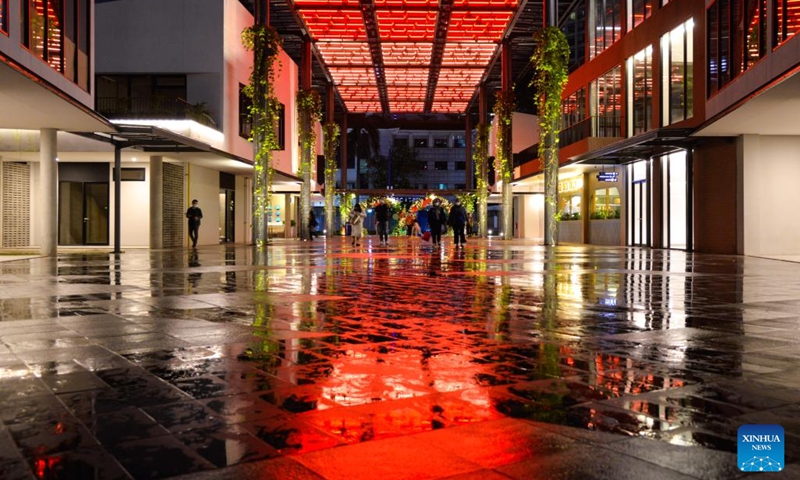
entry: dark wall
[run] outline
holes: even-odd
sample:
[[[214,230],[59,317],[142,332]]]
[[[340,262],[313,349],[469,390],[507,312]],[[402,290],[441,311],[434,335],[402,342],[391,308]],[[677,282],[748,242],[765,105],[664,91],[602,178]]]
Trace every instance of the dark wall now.
[[[740,227],[738,223],[737,200],[737,150],[734,138],[714,140],[696,147],[693,155],[694,195],[694,241],[695,251],[705,253],[737,254],[737,231]]]

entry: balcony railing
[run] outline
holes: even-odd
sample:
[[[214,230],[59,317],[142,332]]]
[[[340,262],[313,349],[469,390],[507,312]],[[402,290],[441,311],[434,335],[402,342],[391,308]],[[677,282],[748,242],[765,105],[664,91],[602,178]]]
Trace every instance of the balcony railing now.
[[[622,137],[621,122],[621,117],[618,113],[613,115],[597,116],[589,117],[563,130],[559,134],[559,146],[562,147],[572,144],[589,137]],[[514,155],[514,166],[516,167],[532,159],[538,157],[538,144],[536,144]]]
[[[148,97],[97,97],[95,109],[102,115],[111,119],[191,119],[208,126],[215,127],[216,125],[205,103],[191,104],[181,98],[174,98],[155,96]]]

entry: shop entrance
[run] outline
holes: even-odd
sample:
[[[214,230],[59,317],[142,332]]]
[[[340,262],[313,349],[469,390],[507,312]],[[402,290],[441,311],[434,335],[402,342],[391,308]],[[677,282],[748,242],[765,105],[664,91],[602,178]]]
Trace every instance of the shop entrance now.
[[[219,185],[219,218],[218,223],[219,227],[219,243],[231,243],[235,242],[235,199],[236,179],[234,175],[223,172],[220,172]]]
[[[107,164],[59,164],[59,194],[58,219],[59,245],[109,245],[109,185],[108,176],[109,172]]]
[[[630,186],[629,205],[628,232],[629,244],[635,246],[650,246],[650,229],[649,186],[648,179],[649,161],[642,161],[629,166],[628,171],[631,182]]]

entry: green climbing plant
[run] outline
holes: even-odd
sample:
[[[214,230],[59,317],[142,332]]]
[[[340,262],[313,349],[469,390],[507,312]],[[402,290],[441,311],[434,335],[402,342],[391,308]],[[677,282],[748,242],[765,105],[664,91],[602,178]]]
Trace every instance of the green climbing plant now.
[[[489,194],[488,175],[488,155],[489,133],[489,125],[486,123],[481,123],[477,125],[475,143],[473,155],[473,162],[475,166],[476,191],[476,195],[478,206],[478,231],[480,236],[486,236],[487,232],[488,198]]]
[[[531,58],[534,69],[534,74],[531,84],[535,89],[540,128],[539,156],[544,166],[545,200],[545,245],[557,245],[558,223],[556,218],[558,197],[558,187],[557,183],[559,163],[558,146],[559,141],[558,137],[561,117],[562,94],[568,80],[568,64],[570,51],[566,37],[560,29],[550,25],[534,34],[536,47]]]
[[[493,111],[497,120],[497,147],[495,159],[495,165],[496,171],[506,186],[511,181],[512,173],[510,153],[510,130],[513,114],[516,107],[515,98],[513,90],[505,91],[501,90],[496,93],[496,100]]]
[[[301,142],[301,159],[298,174],[301,178],[304,173],[313,172],[315,161],[315,156],[313,152],[316,145],[316,131],[314,125],[322,118],[322,104],[320,95],[315,89],[311,89],[299,88],[296,98],[298,117],[298,131]],[[304,113],[308,115],[308,122],[304,122]]]
[[[273,160],[273,151],[279,148],[275,127],[278,117],[279,104],[275,96],[274,86],[276,73],[279,68],[278,56],[281,45],[281,38],[275,29],[261,25],[254,25],[244,29],[241,36],[244,47],[248,50],[254,52],[254,66],[251,73],[248,85],[244,87],[243,92],[251,101],[248,113],[251,121],[251,136],[249,140],[254,144],[253,224],[254,233],[253,240],[256,245],[263,246],[267,240],[267,228],[266,213],[271,203],[272,184],[274,175]]]
[[[553,26],[549,26],[535,33],[534,38],[536,47],[531,58],[534,68],[534,75],[529,86],[534,86],[537,96],[536,102],[540,120],[540,137],[544,138],[550,135],[554,136],[553,142],[539,142],[539,156],[544,160],[546,152],[557,155],[558,149],[558,136],[562,110],[562,101],[561,96],[568,79],[568,65],[570,52],[567,38],[559,28]]]
[[[334,205],[335,183],[336,161],[336,151],[339,145],[340,131],[339,125],[334,122],[328,122],[323,125],[325,166],[324,174],[325,194],[326,230],[330,236],[333,231],[333,217]]]

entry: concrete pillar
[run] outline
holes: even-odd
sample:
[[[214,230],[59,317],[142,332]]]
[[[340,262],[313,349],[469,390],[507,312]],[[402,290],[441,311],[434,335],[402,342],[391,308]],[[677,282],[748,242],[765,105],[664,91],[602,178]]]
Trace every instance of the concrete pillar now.
[[[150,249],[163,249],[163,158],[160,156],[150,156]]]
[[[54,257],[57,255],[58,235],[58,180],[57,182],[58,172],[56,160],[57,154],[57,129],[45,128],[40,131],[40,202],[41,207],[40,226],[40,246],[42,255]]]

